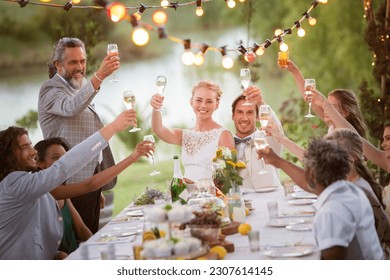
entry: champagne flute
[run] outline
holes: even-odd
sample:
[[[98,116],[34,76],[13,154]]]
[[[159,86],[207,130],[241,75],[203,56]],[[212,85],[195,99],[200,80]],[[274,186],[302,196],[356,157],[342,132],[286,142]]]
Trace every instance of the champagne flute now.
[[[166,77],[162,75],[159,75],[158,77],[157,75],[156,84],[158,91],[158,92],[160,95],[164,95],[163,94],[167,81]],[[156,111],[161,111],[161,107],[160,109],[156,109]]]
[[[266,138],[266,132],[263,130],[256,130],[253,136],[255,147],[258,150],[262,150],[266,148],[267,148],[268,144]],[[264,174],[269,173],[269,172],[265,170],[264,161],[263,157],[261,160],[262,170],[259,171],[258,174]]]
[[[304,116],[307,118],[311,118],[315,117],[315,116],[311,114],[311,112],[312,98],[314,93],[312,92],[315,90],[316,86],[315,79],[305,79],[305,86],[304,84],[306,98],[309,104],[309,111],[307,115]]]
[[[148,175],[153,176],[155,176],[161,173],[155,169],[155,161],[153,153],[152,154],[151,158],[153,166],[153,171]],[[144,141],[148,141],[153,142],[149,145],[154,145],[155,141],[154,136],[152,135],[145,135],[143,138]]]
[[[262,131],[263,129],[264,131],[267,126],[271,115],[271,108],[269,105],[265,104],[264,104],[260,106],[259,111],[259,118]]]
[[[245,91],[248,88],[251,81],[251,75],[250,70],[249,68],[245,68],[240,70],[240,80],[242,85]],[[250,106],[253,104],[251,103],[246,101],[241,105]]]
[[[123,92],[123,99],[125,106],[128,110],[135,109],[136,101],[135,94],[134,96],[133,92],[128,90]],[[130,132],[135,132],[140,130],[142,129],[135,126],[133,128],[128,131]]]
[[[117,44],[108,44],[107,47],[107,54],[112,54],[114,53],[119,54],[119,50]],[[116,79],[115,72],[113,72],[112,76],[112,80],[111,78],[110,82],[120,82],[118,81],[120,80]]]

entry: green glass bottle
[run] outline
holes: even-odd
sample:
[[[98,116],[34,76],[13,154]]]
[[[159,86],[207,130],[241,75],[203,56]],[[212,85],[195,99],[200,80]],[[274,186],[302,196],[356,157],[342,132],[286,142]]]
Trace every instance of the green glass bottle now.
[[[176,154],[173,158],[174,164],[174,171],[172,180],[170,185],[170,189],[172,202],[178,201],[179,200],[182,204],[186,204],[188,196],[188,193],[186,189],[186,185],[183,179],[183,176],[181,171],[179,158]]]

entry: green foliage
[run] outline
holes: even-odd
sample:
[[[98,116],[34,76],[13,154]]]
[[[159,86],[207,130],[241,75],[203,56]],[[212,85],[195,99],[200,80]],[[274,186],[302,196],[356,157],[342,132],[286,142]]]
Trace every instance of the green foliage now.
[[[37,128],[38,120],[38,113],[35,111],[30,110],[26,115],[16,121],[16,124],[19,126],[27,128],[28,130],[32,130]]]

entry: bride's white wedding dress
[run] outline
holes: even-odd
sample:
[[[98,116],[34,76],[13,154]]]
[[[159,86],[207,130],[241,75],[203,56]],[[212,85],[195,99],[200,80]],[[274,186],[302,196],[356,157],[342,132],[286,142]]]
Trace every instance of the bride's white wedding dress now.
[[[182,142],[182,160],[185,171],[184,177],[194,181],[205,178],[210,179],[212,178],[212,160],[215,156],[218,148],[218,144],[221,133],[227,129],[222,127],[203,132],[190,129],[183,129]]]

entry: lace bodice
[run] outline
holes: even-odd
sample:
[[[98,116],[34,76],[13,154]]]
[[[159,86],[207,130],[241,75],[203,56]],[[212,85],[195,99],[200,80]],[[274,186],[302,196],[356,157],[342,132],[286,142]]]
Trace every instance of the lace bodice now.
[[[227,129],[221,127],[207,131],[203,132],[189,129],[183,129],[182,144],[182,160],[185,170],[184,177],[196,181],[200,179],[212,177],[212,171],[211,166],[212,160],[215,156],[216,151],[218,147],[219,138],[222,132]]]

